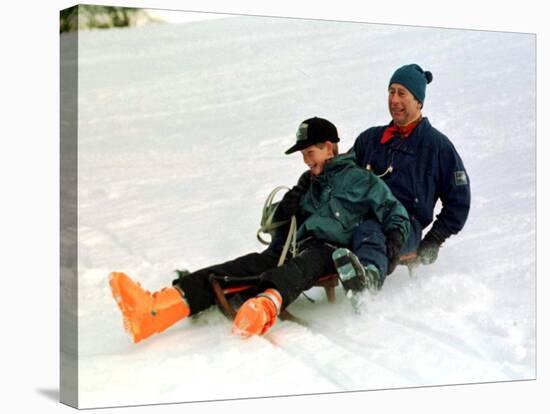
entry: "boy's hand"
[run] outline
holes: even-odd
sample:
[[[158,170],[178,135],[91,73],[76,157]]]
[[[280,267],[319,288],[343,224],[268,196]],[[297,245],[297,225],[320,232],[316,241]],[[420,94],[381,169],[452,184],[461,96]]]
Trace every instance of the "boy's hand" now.
[[[304,193],[308,190],[311,184],[311,174],[309,170],[306,170],[300,177],[297,184],[293,189],[297,189],[301,191]]]
[[[298,211],[300,200],[303,194],[300,190],[294,187],[286,193],[282,199],[279,205],[277,210],[281,213],[277,215],[279,219],[288,219],[297,213]]]
[[[388,259],[388,268],[387,275],[391,274],[395,269],[398,264],[400,256],[399,255],[400,251],[404,244],[404,240],[402,235],[400,231],[396,229],[391,229],[385,234],[386,238],[386,251]]]
[[[296,185],[284,195],[277,209],[276,218],[278,220],[287,220],[298,213],[300,201],[304,193],[308,190],[311,183],[311,175],[309,171],[305,171],[301,176],[298,181],[297,185]]]

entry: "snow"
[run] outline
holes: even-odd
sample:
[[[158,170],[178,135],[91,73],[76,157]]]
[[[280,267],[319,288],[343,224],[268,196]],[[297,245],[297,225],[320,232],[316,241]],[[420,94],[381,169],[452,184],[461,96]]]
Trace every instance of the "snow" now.
[[[535,91],[535,39],[533,35],[251,17],[233,17],[218,20],[79,33],[78,264],[79,408],[331,392],[532,379],[536,378],[535,273],[536,200]],[[380,294],[367,296],[363,315],[356,316],[339,288],[335,304],[328,304],[320,288],[307,292],[317,303],[301,297],[288,309],[308,323],[308,327],[280,320],[265,337],[243,340],[230,334],[231,324],[213,308],[135,346],[123,332],[121,317],[107,285],[110,271],[125,271],[152,292],[170,284],[176,268],[193,270],[263,248],[255,238],[265,197],[276,185],[292,185],[305,168],[299,155],[285,156],[299,122],[314,115],[334,121],[342,138],[341,148],[345,151],[364,128],[387,123],[386,90],[393,69],[414,61],[435,75],[428,87],[424,113],[437,128],[448,134],[463,158],[472,182],[473,208],[464,231],[446,242],[435,265],[421,267],[412,279],[402,267],[389,277]]]

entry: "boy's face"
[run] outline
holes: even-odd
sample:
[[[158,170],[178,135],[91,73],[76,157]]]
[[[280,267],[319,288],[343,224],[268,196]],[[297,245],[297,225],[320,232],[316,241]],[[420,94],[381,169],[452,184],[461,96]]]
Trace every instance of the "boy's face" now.
[[[303,157],[304,162],[309,168],[312,175],[316,176],[320,175],[323,171],[326,161],[334,157],[333,153],[332,146],[330,142],[326,142],[320,146],[314,145],[301,150]]]

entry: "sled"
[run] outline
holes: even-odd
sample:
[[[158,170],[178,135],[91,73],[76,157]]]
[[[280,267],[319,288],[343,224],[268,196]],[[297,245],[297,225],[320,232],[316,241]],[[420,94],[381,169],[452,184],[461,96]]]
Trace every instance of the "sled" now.
[[[236,281],[237,278],[222,276],[210,275],[209,280],[216,299],[216,303],[221,312],[229,319],[232,320],[236,317],[237,309],[230,303],[230,298],[239,293],[242,293],[256,288],[260,280],[259,277],[255,276],[244,278],[240,278],[243,283],[223,288],[219,281]],[[314,287],[320,287],[324,288],[328,303],[334,303],[336,298],[335,288],[340,284],[337,274],[332,274],[321,277],[314,285]],[[414,252],[400,257],[399,265],[403,265],[407,266],[410,277],[413,277],[413,270],[419,263],[416,252]],[[279,314],[280,320],[299,320],[286,309]]]
[[[276,194],[282,190],[288,190],[287,187],[281,186],[275,188],[268,196],[264,205],[260,226],[257,235],[258,240],[265,245],[269,245],[269,241],[264,240],[261,234],[269,234],[273,237],[274,232],[282,226],[290,222],[288,233],[281,255],[278,262],[278,266],[283,265],[288,253],[294,257],[297,253],[296,240],[296,234],[297,226],[295,215],[289,221],[281,222],[274,222],[275,212],[279,203],[274,201]],[[235,318],[237,311],[234,306],[230,303],[230,298],[240,293],[245,293],[250,290],[255,289],[261,280],[259,276],[253,276],[237,278],[229,276],[219,276],[211,274],[209,278],[210,284],[215,295],[217,305],[224,315],[231,320]],[[329,303],[334,303],[336,298],[335,289],[340,282],[337,274],[330,274],[322,277],[312,286],[317,287],[323,287]],[[399,265],[406,265],[408,269],[410,278],[413,278],[413,270],[420,263],[415,252],[400,257]],[[283,320],[292,320],[299,321],[299,319],[293,316],[286,309],[280,313],[279,318]],[[231,286],[225,287],[221,286],[220,281],[230,282]]]
[[[420,260],[416,252],[412,252],[410,253],[400,257],[399,264],[399,265],[403,265],[407,266],[409,277],[412,278],[414,277],[414,271],[420,264]]]

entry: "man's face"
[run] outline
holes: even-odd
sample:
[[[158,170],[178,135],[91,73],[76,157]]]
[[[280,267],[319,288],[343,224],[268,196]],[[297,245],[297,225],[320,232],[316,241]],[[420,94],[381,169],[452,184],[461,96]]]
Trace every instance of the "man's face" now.
[[[389,88],[388,103],[389,111],[394,123],[399,126],[404,126],[417,119],[420,117],[421,109],[421,104],[415,98],[410,91],[400,84],[396,83],[392,83]]]
[[[323,171],[325,164],[327,160],[333,158],[332,146],[330,142],[325,142],[321,147],[314,145],[301,150],[304,162],[309,168],[312,175],[316,176],[320,175]]]

